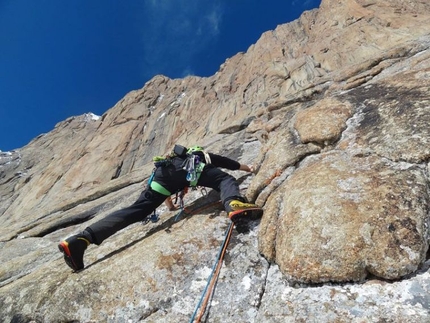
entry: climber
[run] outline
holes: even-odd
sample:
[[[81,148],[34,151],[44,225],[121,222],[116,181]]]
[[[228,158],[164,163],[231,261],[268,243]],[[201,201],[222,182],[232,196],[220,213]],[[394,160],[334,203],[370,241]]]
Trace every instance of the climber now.
[[[220,193],[220,198],[231,220],[237,227],[245,224],[262,216],[262,209],[256,205],[248,202],[240,195],[238,183],[234,177],[218,168],[251,172],[255,171],[252,166],[245,165],[226,157],[215,154],[205,152],[202,147],[196,146],[189,149],[176,144],[173,152],[168,156],[168,163],[155,169],[149,185],[140,195],[136,202],[128,207],[114,212],[86,228],[83,232],[72,236],[60,242],[58,246],[64,257],[65,261],[75,272],[84,268],[84,253],[90,243],[98,245],[118,231],[132,224],[143,220],[148,216],[171,195],[188,187],[198,186],[212,188]]]

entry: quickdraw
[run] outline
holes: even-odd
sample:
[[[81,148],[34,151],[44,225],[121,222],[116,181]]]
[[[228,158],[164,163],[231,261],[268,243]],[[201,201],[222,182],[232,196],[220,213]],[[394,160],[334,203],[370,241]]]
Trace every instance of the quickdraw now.
[[[200,160],[200,156],[194,154],[190,154],[184,162],[183,165],[183,169],[187,171],[186,180],[190,182],[190,187],[195,188],[202,172],[206,164],[202,161]]]
[[[145,218],[145,219],[141,222],[145,225],[150,222],[154,223],[158,222],[160,218],[158,214],[157,214],[155,210],[154,211],[152,215]]]

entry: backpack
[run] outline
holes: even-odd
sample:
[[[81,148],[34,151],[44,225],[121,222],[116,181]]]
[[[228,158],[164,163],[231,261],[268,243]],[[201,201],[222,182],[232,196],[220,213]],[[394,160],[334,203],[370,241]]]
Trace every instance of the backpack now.
[[[153,173],[149,181],[149,185],[151,185],[153,176],[157,168],[167,166],[171,164],[171,158],[176,156],[181,157],[185,159],[182,165],[182,168],[187,171],[186,179],[190,182],[190,187],[195,188],[202,172],[205,166],[211,163],[210,157],[208,153],[204,151],[203,147],[199,146],[194,146],[189,149],[181,145],[176,144],[171,154],[164,157],[162,156],[157,156],[153,157],[154,164],[155,168],[154,167]],[[202,161],[200,155],[196,152],[201,152],[205,158],[205,162]]]

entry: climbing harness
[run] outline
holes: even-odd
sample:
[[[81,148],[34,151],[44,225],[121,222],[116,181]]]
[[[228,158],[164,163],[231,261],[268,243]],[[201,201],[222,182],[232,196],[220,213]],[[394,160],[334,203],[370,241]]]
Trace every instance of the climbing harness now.
[[[169,157],[165,157],[155,156],[157,157],[153,157],[154,165],[155,166],[149,179],[147,185],[153,189],[153,190],[158,192],[164,195],[170,195],[170,192],[168,191],[162,186],[156,182],[153,181],[155,174],[157,168],[160,167],[169,165],[171,162]],[[159,216],[156,212],[156,210],[155,209],[152,215],[145,218],[142,222],[143,226],[149,223],[150,222],[155,223],[159,221]]]
[[[157,156],[153,157],[154,165],[155,166],[152,173],[150,178],[148,181],[148,186],[155,191],[163,195],[170,196],[172,193],[156,181],[153,181],[157,168],[167,166],[171,164],[171,157],[170,155],[166,157]]]
[[[234,225],[233,222],[231,222],[227,231],[223,244],[222,244],[215,263],[212,269],[212,271],[208,279],[208,281],[200,299],[190,320],[189,323],[193,323],[197,313],[197,312],[200,307],[200,312],[195,323],[199,323],[206,310],[207,305],[212,295],[214,287],[217,281],[222,264],[225,253],[229,243]]]

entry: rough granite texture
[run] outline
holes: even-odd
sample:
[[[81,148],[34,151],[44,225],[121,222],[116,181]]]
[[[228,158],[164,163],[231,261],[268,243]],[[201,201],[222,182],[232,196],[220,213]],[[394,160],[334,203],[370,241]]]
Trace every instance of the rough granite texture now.
[[[113,211],[131,204],[137,199],[153,168],[152,157],[169,152],[175,143],[204,145],[208,151],[224,154],[256,167],[256,173],[230,172],[239,180],[242,193],[264,208],[264,214],[248,234],[233,233],[213,295],[203,318],[205,322],[399,322],[403,323],[430,322],[429,218],[430,214],[430,2],[415,0],[323,0],[319,9],[306,12],[297,20],[266,32],[249,49],[226,60],[215,75],[205,78],[190,76],[179,80],[157,75],[141,89],[133,90],[98,119],[89,113],[62,121],[49,133],[42,134],[20,149],[0,154],[0,322],[189,322],[203,292],[229,225],[229,219],[219,205],[217,192],[190,191],[186,196],[186,206],[196,211],[193,215],[179,217],[164,206],[159,208],[160,222],[137,223],[117,233],[99,246],[90,245],[85,255],[86,269],[74,274],[65,264],[56,246],[60,240],[79,231]]]

